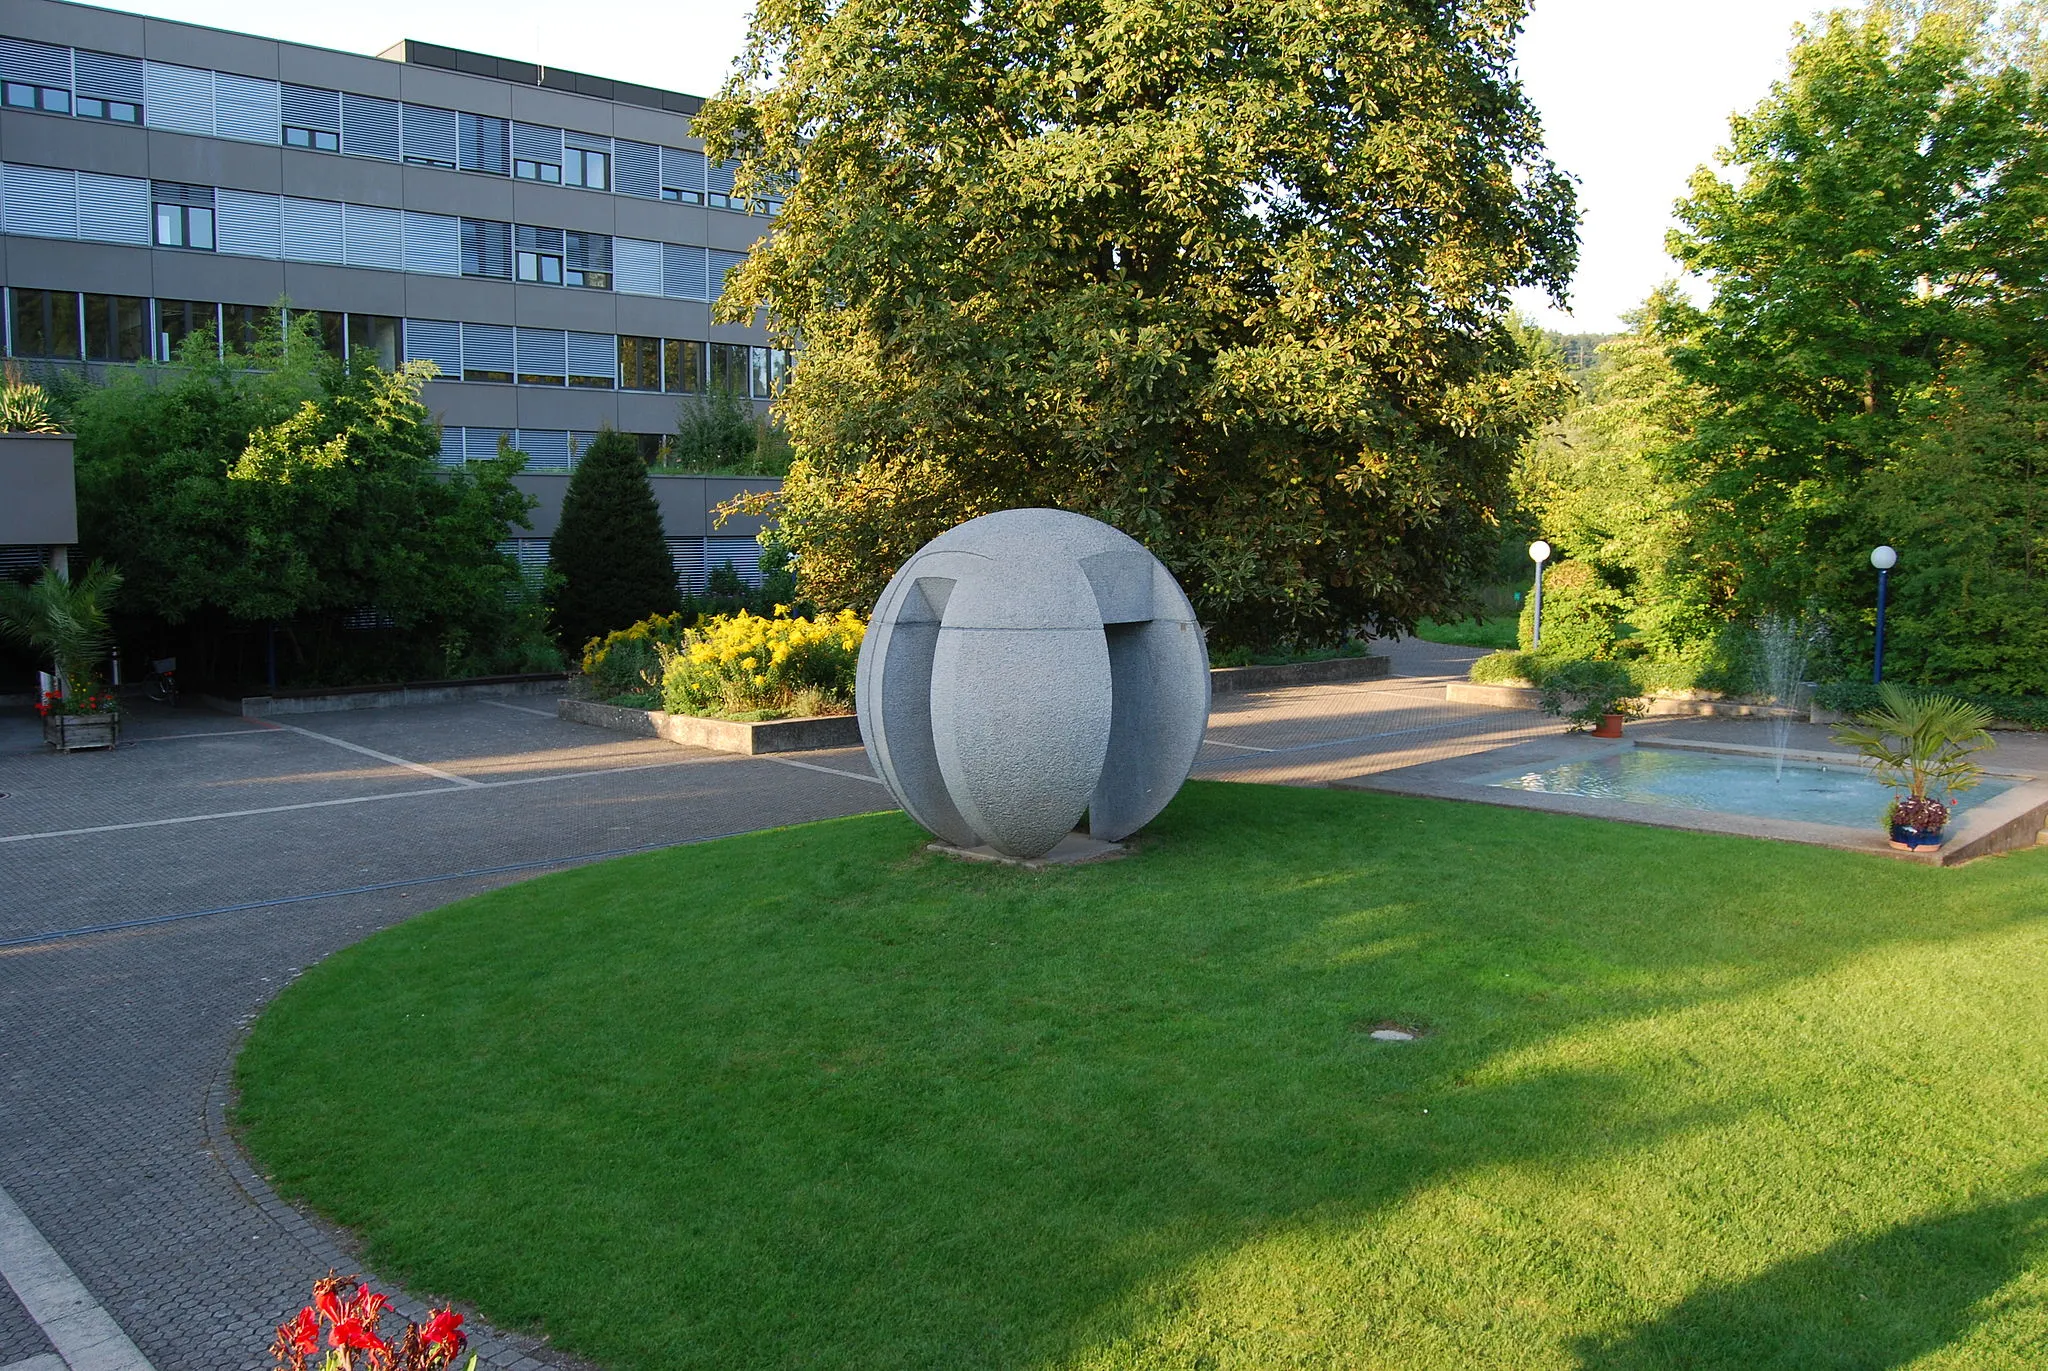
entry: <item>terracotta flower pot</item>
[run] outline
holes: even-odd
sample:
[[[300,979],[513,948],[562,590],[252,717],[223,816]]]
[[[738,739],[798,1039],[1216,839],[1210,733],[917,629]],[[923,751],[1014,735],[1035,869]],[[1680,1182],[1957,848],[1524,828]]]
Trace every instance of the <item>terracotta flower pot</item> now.
[[[1602,716],[1601,724],[1591,732],[1592,737],[1607,739],[1617,739],[1623,737],[1623,727],[1626,716],[1616,713],[1607,713]]]

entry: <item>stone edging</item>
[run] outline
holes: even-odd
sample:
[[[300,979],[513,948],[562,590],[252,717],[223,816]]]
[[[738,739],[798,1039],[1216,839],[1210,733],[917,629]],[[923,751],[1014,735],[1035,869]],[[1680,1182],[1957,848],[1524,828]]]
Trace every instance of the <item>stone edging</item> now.
[[[744,755],[755,755],[860,746],[862,742],[857,717],[851,714],[750,722],[713,719],[564,698],[557,701],[558,718],[636,736],[661,738],[680,744]]]
[[[1724,700],[1651,696],[1647,702],[1646,717],[1715,717],[1807,719],[1807,711],[1783,706],[1759,705]],[[1536,687],[1526,685],[1484,684],[1466,681],[1449,683],[1446,688],[1447,702],[1532,710],[1540,709],[1540,693]]]
[[[1299,686],[1353,682],[1382,679],[1391,674],[1391,661],[1388,657],[1367,655],[1279,665],[1224,668],[1211,668],[1211,696],[1247,693]]]
[[[560,673],[453,681],[400,683],[378,686],[341,688],[330,691],[285,693],[236,699],[202,695],[198,697],[207,707],[248,718],[304,713],[318,713],[412,705],[446,704],[493,698],[559,694],[570,677]]]

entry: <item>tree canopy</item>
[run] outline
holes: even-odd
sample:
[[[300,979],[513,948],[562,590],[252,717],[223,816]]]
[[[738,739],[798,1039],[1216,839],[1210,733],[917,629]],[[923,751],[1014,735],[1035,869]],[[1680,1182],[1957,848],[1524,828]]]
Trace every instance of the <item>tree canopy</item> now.
[[[1317,0],[838,0],[762,0],[740,72],[697,121],[712,155],[740,155],[739,193],[784,199],[776,230],[727,283],[721,318],[750,319],[758,309],[803,349],[778,405],[797,454],[779,513],[809,592],[829,607],[866,605],[909,552],[959,519],[1018,505],[1064,506],[1108,520],[1143,540],[1175,570],[1224,641],[1308,640],[1400,626],[1455,605],[1497,541],[1494,528],[1514,453],[1565,388],[1554,368],[1531,369],[1505,314],[1508,291],[1530,284],[1561,294],[1576,253],[1573,185],[1544,155],[1537,118],[1511,71],[1524,0]]]

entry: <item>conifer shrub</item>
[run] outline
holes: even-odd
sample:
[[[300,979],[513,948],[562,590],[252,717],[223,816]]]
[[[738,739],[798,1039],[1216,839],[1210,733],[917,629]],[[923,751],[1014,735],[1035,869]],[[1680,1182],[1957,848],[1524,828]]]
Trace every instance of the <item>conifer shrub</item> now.
[[[569,483],[560,520],[549,546],[550,568],[558,577],[550,601],[551,625],[566,655],[578,655],[589,641],[649,617],[674,613],[681,607],[676,578],[646,466],[632,437],[606,429],[588,446]]]

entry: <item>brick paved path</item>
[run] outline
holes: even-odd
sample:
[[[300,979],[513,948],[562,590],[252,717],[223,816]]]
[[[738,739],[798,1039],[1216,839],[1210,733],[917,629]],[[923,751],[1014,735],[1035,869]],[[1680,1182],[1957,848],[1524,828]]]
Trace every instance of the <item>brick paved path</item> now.
[[[21,719],[0,721],[0,1185],[158,1371],[229,1371],[265,1365],[269,1330],[330,1266],[360,1270],[329,1236],[275,1200],[219,1132],[230,1055],[245,1024],[300,967],[415,912],[534,872],[501,869],[887,807],[859,752],[805,755],[850,776],[621,738],[508,706],[471,705],[292,717],[271,728],[193,710],[142,712],[115,753],[54,756]],[[0,1368],[53,1350],[11,1291],[0,1283]],[[484,1364],[523,1370],[561,1357],[516,1338],[485,1341]],[[86,936],[37,940],[44,933],[232,908],[239,909]]]

